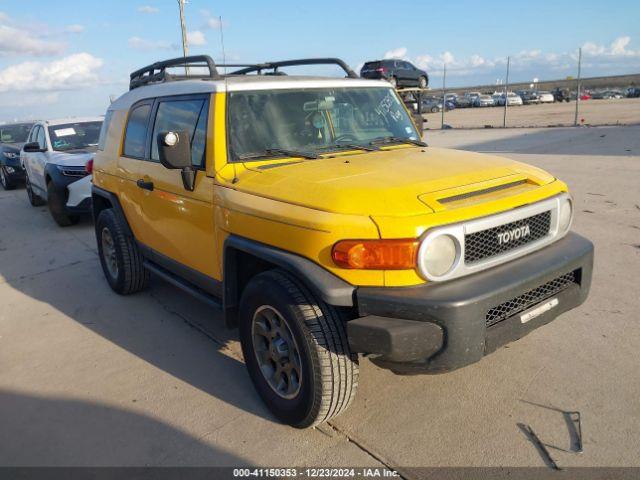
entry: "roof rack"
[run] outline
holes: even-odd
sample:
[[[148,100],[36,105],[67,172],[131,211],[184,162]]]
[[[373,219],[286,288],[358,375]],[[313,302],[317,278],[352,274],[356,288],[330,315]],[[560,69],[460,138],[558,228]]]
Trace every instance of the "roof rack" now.
[[[137,70],[130,74],[130,82],[129,89],[131,90],[147,84],[177,80],[183,80],[192,78],[209,79],[217,79],[221,78],[217,70],[215,63],[211,57],[207,55],[198,55],[175,58],[157,62]],[[209,71],[209,75],[191,75],[187,72],[189,67],[207,67]],[[176,75],[166,72],[166,69],[173,67],[185,67],[185,75]]]
[[[336,64],[343,69],[349,78],[358,78],[358,76],[344,61],[338,58],[309,58],[307,59],[288,60],[284,61],[269,62],[258,64],[242,65],[238,64],[218,65],[221,67],[245,67],[230,73],[230,75],[243,75],[249,73],[255,72],[259,75],[263,75],[263,70],[272,70],[272,75],[277,75],[282,73],[277,70],[281,67],[308,65]]]

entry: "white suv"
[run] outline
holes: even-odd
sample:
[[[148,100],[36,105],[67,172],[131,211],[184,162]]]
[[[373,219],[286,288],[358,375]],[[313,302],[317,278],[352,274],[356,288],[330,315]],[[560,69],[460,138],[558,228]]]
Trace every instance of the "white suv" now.
[[[47,202],[54,220],[62,227],[77,223],[80,214],[91,212],[91,171],[93,158],[98,146],[98,140],[104,117],[90,117],[88,118],[72,118],[39,122],[33,125],[26,143],[23,147],[20,156],[26,175],[26,189],[31,205],[38,206]]]

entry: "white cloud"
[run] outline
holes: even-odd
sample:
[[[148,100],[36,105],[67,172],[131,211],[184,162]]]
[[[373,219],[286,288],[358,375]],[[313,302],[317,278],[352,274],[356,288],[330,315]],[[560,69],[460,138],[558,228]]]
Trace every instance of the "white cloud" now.
[[[0,92],[25,92],[29,91],[50,92],[72,89],[79,89],[96,83],[99,78],[97,70],[103,65],[103,61],[87,53],[78,53],[50,62],[29,61],[8,67],[0,71]]]
[[[82,33],[85,31],[85,27],[83,25],[77,24],[73,24],[65,27],[63,30],[64,33]]]
[[[138,7],[137,11],[141,13],[150,14],[154,14],[159,12],[159,9],[155,7],[147,5],[142,6]]]
[[[0,56],[29,55],[40,56],[61,54],[66,48],[66,44],[41,39],[32,33],[24,29],[20,29],[4,24],[0,24]],[[0,21],[5,22],[8,18],[5,14],[4,17],[0,17]]]
[[[227,26],[226,22],[222,21],[220,17],[215,16],[209,11],[205,9],[201,9],[199,13],[205,19],[205,23],[200,27],[203,29],[212,29],[216,30]]]
[[[134,36],[128,39],[128,43],[129,47],[138,50],[148,51],[151,50],[166,50],[177,49],[176,45],[163,41],[155,41],[149,40]]]
[[[204,33],[198,30],[193,31],[188,31],[186,37],[187,35],[187,41],[188,45],[193,46],[199,46],[206,45],[207,42]]]
[[[8,20],[8,15],[5,13],[0,11],[0,22],[3,22]]]
[[[399,58],[402,59],[406,56],[408,51],[406,47],[399,47],[388,51],[384,54],[384,58],[387,59]]]

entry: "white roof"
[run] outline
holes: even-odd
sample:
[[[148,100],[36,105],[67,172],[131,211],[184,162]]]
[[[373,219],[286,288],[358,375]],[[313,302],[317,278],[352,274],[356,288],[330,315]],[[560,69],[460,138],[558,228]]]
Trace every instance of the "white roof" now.
[[[99,122],[104,121],[104,116],[97,116],[93,117],[73,117],[54,119],[48,120],[41,122],[47,125],[52,126],[64,124],[76,123]]]
[[[124,94],[111,104],[108,110],[127,110],[135,103],[140,100],[165,96],[220,92],[235,91],[312,88],[373,87],[393,88],[388,82],[379,80],[370,80],[358,78],[338,78],[295,76],[238,75],[224,77],[219,80],[198,79],[173,81],[142,86],[134,89]]]

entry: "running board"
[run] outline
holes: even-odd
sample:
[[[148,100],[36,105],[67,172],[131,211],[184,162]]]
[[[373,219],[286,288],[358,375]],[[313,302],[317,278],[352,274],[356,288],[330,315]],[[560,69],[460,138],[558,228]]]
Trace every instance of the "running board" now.
[[[175,275],[158,265],[146,259],[143,264],[146,269],[168,282],[189,294],[215,308],[222,310],[222,304],[221,300],[211,295],[187,281]]]

